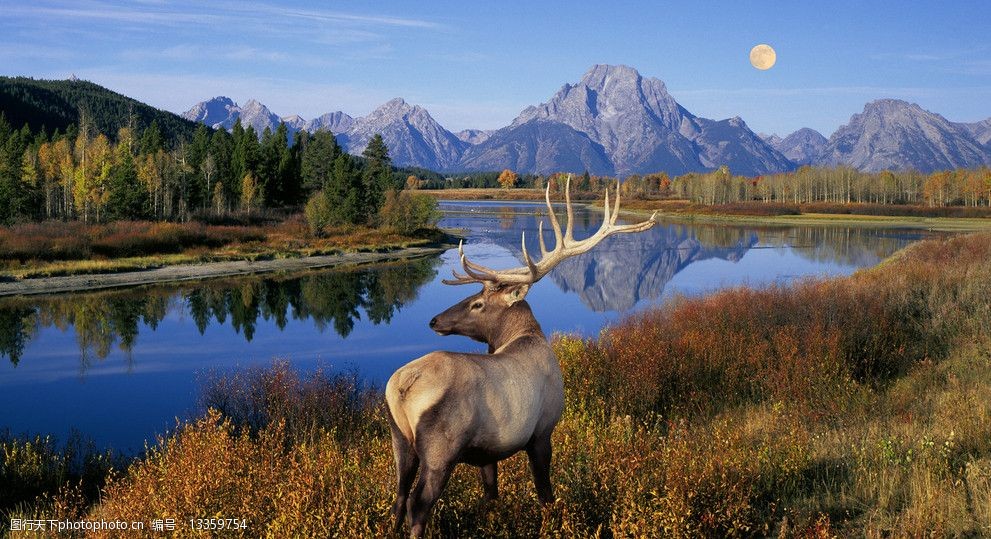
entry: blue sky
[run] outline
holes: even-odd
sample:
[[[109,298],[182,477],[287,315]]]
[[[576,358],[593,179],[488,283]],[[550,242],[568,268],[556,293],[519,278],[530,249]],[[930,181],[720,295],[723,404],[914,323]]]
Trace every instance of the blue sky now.
[[[336,109],[361,116],[396,95],[425,107],[448,129],[495,128],[508,124],[525,106],[546,101],[565,83],[577,81],[590,66],[598,63],[625,64],[664,81],[674,98],[695,115],[717,119],[739,115],[756,131],[786,134],[806,125],[829,135],[869,100],[886,97],[906,99],[955,121],[978,121],[991,115],[991,2],[730,2],[342,1],[332,2],[188,1],[0,0],[0,74],[64,79],[72,73],[164,109],[180,112],[209,97],[226,94],[241,103],[255,97],[279,115],[299,114],[308,119]],[[748,49],[762,41],[776,48],[779,62],[767,72],[749,66]]]

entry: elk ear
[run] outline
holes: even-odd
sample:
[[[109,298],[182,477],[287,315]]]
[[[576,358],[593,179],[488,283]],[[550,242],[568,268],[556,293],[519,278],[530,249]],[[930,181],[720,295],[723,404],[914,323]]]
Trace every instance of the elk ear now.
[[[501,292],[502,297],[507,306],[511,306],[516,303],[524,299],[529,290],[530,286],[529,284],[519,284],[513,285],[504,288]]]

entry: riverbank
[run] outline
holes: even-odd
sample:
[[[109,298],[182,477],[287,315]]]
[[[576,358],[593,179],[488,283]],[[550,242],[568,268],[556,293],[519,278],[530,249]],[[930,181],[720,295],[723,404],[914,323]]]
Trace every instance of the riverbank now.
[[[254,260],[237,260],[171,265],[147,270],[99,274],[89,274],[34,278],[0,283],[0,296],[50,294],[135,286],[157,283],[175,282],[274,272],[295,272],[312,269],[336,267],[355,267],[382,262],[417,258],[442,253],[454,245],[443,245],[399,247],[372,251],[342,252],[328,255]]]
[[[451,243],[444,232],[434,229],[421,229],[412,234],[401,234],[393,230],[363,226],[327,227],[318,235],[313,233],[299,215],[278,221],[229,225],[214,225],[196,222],[181,223],[138,221],[121,221],[102,224],[88,224],[80,222],[55,222],[29,223],[0,228],[0,283],[25,280],[73,276],[91,276],[95,288],[100,278],[94,276],[127,273],[165,275],[162,269],[175,266],[199,266],[206,275],[246,273],[250,267],[298,267],[302,265],[323,266],[329,262],[314,260],[303,264],[294,260],[369,252],[384,253],[413,247],[426,248]],[[191,275],[198,270],[185,268],[178,275]],[[123,281],[135,280],[132,275]]]
[[[768,216],[675,212],[658,211],[657,216],[660,221],[674,223],[705,223],[787,227],[802,226],[834,226],[912,229],[940,232],[972,232],[991,230],[991,219],[980,218],[931,217],[882,216],[839,214],[820,214],[812,213],[796,215],[774,215]],[[654,210],[623,208],[620,213],[636,216],[650,216]]]

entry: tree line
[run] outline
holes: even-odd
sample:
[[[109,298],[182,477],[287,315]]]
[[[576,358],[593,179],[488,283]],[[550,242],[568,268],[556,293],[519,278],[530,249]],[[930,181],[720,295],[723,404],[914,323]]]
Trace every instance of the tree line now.
[[[795,171],[754,177],[733,176],[726,166],[708,173],[696,173],[679,176],[672,184],[672,195],[704,204],[720,204],[751,201],[803,204],[821,202],[846,204],[855,203],[921,205],[932,207],[959,206],[977,207],[991,205],[991,170],[986,167],[933,172],[926,174],[915,171],[900,171],[862,172],[849,167],[824,168],[804,166]]]
[[[0,112],[0,223],[52,219],[103,222],[125,219],[188,220],[199,215],[220,216],[264,208],[297,207],[320,192],[332,210],[329,222],[361,224],[372,219],[385,202],[387,191],[401,187],[404,180],[393,172],[387,148],[380,135],[373,137],[362,157],[351,156],[340,148],[333,134],[299,132],[290,143],[286,126],[282,123],[274,130],[266,128],[260,136],[251,126],[244,128],[238,120],[231,132],[199,126],[190,137],[170,143],[155,120],[142,130],[130,124],[111,135],[99,131],[91,115],[81,110],[78,122],[61,131],[31,130],[27,124],[20,129],[13,128]]]
[[[931,207],[963,206],[974,207],[991,205],[991,171],[988,167],[939,171],[926,174],[915,171],[898,171],[862,172],[850,167],[840,166],[831,168],[803,166],[794,171],[752,177],[733,175],[728,167],[724,166],[712,171],[701,173],[689,173],[672,178],[664,172],[631,175],[622,180],[622,194],[638,198],[679,198],[706,205],[754,202],[805,204],[811,203],[924,205]],[[590,175],[587,170],[582,174],[519,175],[508,169],[498,173],[481,173],[443,179],[432,178],[424,180],[410,175],[407,185],[425,188],[490,187],[543,189],[549,184],[552,192],[563,192],[565,178],[570,175],[572,192],[601,192],[618,181],[617,177]]]

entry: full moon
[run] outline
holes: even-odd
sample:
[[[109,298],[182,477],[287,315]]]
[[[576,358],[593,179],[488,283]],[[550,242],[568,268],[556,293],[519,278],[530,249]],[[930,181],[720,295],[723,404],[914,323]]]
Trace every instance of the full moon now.
[[[774,49],[770,46],[766,44],[758,44],[752,48],[749,55],[750,63],[756,68],[760,70],[768,70],[776,63],[776,54]]]

